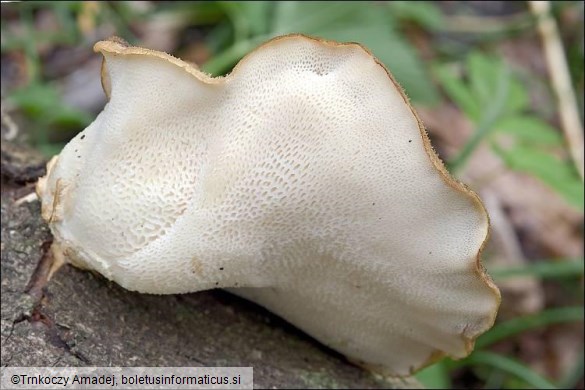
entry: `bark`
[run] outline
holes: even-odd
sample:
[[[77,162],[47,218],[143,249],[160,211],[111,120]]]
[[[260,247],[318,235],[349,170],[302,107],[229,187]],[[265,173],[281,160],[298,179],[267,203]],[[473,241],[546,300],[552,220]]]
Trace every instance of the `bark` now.
[[[95,274],[64,265],[46,286],[43,279],[50,261],[46,253],[51,241],[51,234],[40,216],[39,201],[16,203],[14,201],[34,191],[35,178],[45,173],[41,158],[30,150],[2,142],[1,243],[1,362],[2,366],[253,366],[255,388],[399,388],[418,385],[412,381],[390,380],[379,378],[351,364],[340,355],[320,344],[284,321],[258,306],[220,290],[181,295],[155,296],[129,292]]]

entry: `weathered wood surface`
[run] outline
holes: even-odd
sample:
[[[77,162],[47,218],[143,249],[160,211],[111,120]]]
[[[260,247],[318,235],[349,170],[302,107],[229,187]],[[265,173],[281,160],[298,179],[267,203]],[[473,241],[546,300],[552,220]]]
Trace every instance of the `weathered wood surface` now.
[[[220,290],[181,295],[157,296],[129,292],[97,275],[66,266],[57,273],[44,289],[26,291],[33,274],[51,241],[50,231],[40,217],[40,206],[37,201],[16,205],[14,201],[33,191],[35,178],[45,172],[42,160],[31,151],[4,142],[2,148],[1,243],[1,366],[254,366],[254,384],[260,388],[398,388],[406,386],[406,382],[395,380],[389,381],[378,378],[348,363],[343,357],[328,349],[274,315],[255,305]]]

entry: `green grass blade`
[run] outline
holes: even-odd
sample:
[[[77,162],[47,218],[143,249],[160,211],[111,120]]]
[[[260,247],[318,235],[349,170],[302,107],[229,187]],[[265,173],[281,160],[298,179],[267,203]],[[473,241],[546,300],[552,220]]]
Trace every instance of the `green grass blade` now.
[[[498,324],[477,339],[475,347],[479,349],[484,348],[501,340],[521,333],[525,331],[554,324],[570,322],[583,321],[584,316],[583,307],[564,307],[545,310],[536,314],[514,318],[510,320]]]
[[[516,376],[524,381],[531,386],[540,389],[556,389],[557,387],[551,382],[529,368],[515,360],[495,353],[484,351],[477,351],[465,359],[459,362],[459,364],[466,365],[487,365]]]
[[[529,264],[519,267],[488,267],[488,272],[495,280],[502,280],[514,277],[527,276],[539,277],[544,279],[559,278],[575,278],[582,277],[584,273],[584,258],[578,258],[576,259],[566,259],[562,261],[541,261]]]

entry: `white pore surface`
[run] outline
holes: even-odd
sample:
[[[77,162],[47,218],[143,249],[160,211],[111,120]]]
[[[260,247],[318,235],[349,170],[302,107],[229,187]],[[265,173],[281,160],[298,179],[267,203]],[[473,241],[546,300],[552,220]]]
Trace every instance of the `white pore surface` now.
[[[232,291],[261,304],[341,353],[393,375],[407,375],[440,350],[458,358],[466,354],[465,341],[488,328],[497,305],[495,294],[476,273],[476,255],[487,234],[487,219],[472,197],[448,185],[429,159],[416,119],[382,66],[358,45],[335,46],[293,36],[267,44],[246,58],[233,74],[214,84],[200,81],[184,69],[160,57],[143,54],[104,53],[112,87],[111,100],[96,120],[65,147],[51,173],[43,202],[52,202],[58,178],[62,192],[52,230],[74,262],[98,271],[128,289],[149,293],[185,293],[219,287],[238,287]]]

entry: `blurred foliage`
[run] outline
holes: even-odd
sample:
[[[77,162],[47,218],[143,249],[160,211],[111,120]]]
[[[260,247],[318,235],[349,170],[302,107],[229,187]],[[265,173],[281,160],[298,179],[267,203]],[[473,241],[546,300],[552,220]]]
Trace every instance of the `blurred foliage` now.
[[[51,44],[74,45],[79,43],[79,33],[72,15],[80,10],[80,4],[76,2],[57,2],[50,6],[54,12],[61,28],[57,31],[48,34],[43,31],[37,31],[34,20],[34,11],[41,7],[49,6],[38,2],[30,2],[19,5],[18,10],[22,30],[19,35],[7,31],[4,23],[0,24],[2,37],[0,48],[2,55],[22,51],[25,55],[26,80],[24,84],[8,92],[7,100],[20,108],[30,121],[30,132],[33,144],[46,154],[50,155],[57,154],[63,144],[52,145],[49,139],[49,128],[58,131],[65,129],[74,129],[78,131],[88,125],[92,119],[91,113],[75,109],[64,103],[57,85],[43,75],[41,59],[39,55],[38,45],[47,42]]]
[[[472,51],[468,56],[465,66],[466,80],[457,76],[446,63],[436,66],[436,75],[450,99],[461,108],[468,117],[477,127],[470,139],[457,156],[449,162],[450,169],[457,172],[466,162],[481,141],[486,140],[494,151],[500,156],[510,169],[527,172],[537,177],[558,192],[573,206],[583,210],[584,191],[582,182],[569,157],[562,159],[555,154],[563,145],[563,140],[559,132],[530,109],[527,89],[520,80],[503,60],[485,55],[477,51]]]
[[[442,15],[436,6],[430,3],[393,2],[388,4],[369,2],[305,2],[297,1],[267,2],[257,1],[233,2],[160,2],[149,8],[133,7],[126,2],[81,2],[77,1],[49,2],[33,1],[19,4],[18,9],[22,30],[15,34],[2,24],[2,53],[21,51],[25,53],[28,82],[9,93],[8,100],[30,113],[32,142],[48,155],[56,154],[64,143],[52,144],[46,132],[47,127],[58,130],[73,128],[82,129],[91,122],[90,113],[65,106],[57,87],[44,75],[37,47],[44,44],[90,47],[98,37],[93,38],[92,31],[105,23],[112,24],[116,34],[133,44],[141,44],[132,27],[133,23],[147,22],[160,15],[187,19],[191,28],[200,28],[206,35],[205,42],[212,56],[201,68],[214,75],[226,74],[246,54],[261,43],[275,36],[291,33],[302,33],[340,41],[356,41],[368,47],[392,72],[414,102],[424,104],[435,104],[440,101],[437,89],[431,79],[426,65],[404,35],[401,23],[411,22],[430,28],[438,28],[442,23]],[[50,9],[55,13],[60,28],[50,32],[35,30],[34,12]]]
[[[215,75],[225,73],[244,55],[261,43],[273,37],[293,33],[301,33],[333,40],[359,42],[371,50],[392,72],[415,102],[429,104],[437,103],[439,99],[435,86],[431,81],[426,67],[417,52],[406,39],[399,27],[400,21],[410,20],[432,28],[442,25],[442,15],[432,3],[391,2],[387,3],[281,1],[274,2],[245,1],[247,2],[220,2],[214,3],[227,17],[230,23],[221,23],[211,31],[208,41],[214,50],[214,57],[202,68]],[[203,7],[212,7],[209,3]]]
[[[57,153],[63,145],[56,134],[66,131],[79,131],[90,123],[95,114],[72,108],[63,101],[59,79],[45,70],[45,63],[49,56],[43,48],[49,46],[54,49],[81,48],[89,53],[94,42],[113,33],[136,45],[142,44],[139,26],[163,17],[184,21],[178,49],[186,49],[188,39],[201,41],[206,49],[202,69],[215,75],[227,73],[245,55],[262,42],[281,34],[300,33],[341,41],[353,41],[364,45],[388,67],[417,107],[452,103],[475,125],[475,130],[463,147],[447,164],[455,174],[462,172],[470,158],[480,145],[485,144],[512,170],[524,172],[539,179],[560,195],[577,210],[583,210],[583,185],[568,156],[564,138],[550,115],[534,108],[530,93],[530,84],[549,82],[525,69],[521,72],[493,50],[496,43],[527,33],[534,34],[535,21],[522,2],[513,3],[518,12],[511,16],[488,15],[485,19],[477,16],[467,25],[446,10],[455,3],[467,17],[474,2],[313,2],[291,1],[269,2],[256,1],[154,2],[85,2],[77,1],[47,2],[33,1],[14,4],[2,4],[1,51],[3,58],[22,59],[25,77],[3,92],[11,103],[26,117],[31,141],[48,155]],[[488,388],[537,388],[572,387],[583,378],[583,355],[561,379],[554,383],[516,359],[495,352],[490,348],[502,341],[512,340],[527,332],[561,323],[583,322],[583,306],[552,307],[539,313],[516,317],[500,322],[477,340],[477,349],[468,358],[455,362],[447,359],[419,372],[416,377],[430,388],[448,388],[454,385],[454,376],[466,368]],[[584,61],[583,2],[562,1],[553,3],[554,17],[563,24],[581,27],[564,30],[567,57],[583,118]],[[496,281],[519,277],[558,281],[582,294],[583,258],[544,260],[520,267],[489,268]],[[37,19],[40,12],[52,12],[57,28],[40,30]],[[18,21],[16,28],[10,28],[5,18]]]
[[[75,109],[63,103],[58,89],[49,83],[34,82],[22,88],[13,91],[9,97],[10,101],[17,105],[27,116],[31,122],[31,127],[35,132],[36,141],[40,150],[48,155],[58,154],[62,146],[61,144],[53,145],[48,139],[48,133],[45,129],[52,128],[59,129],[62,131],[68,129],[81,129],[87,126],[93,119],[90,113],[80,110]]]

